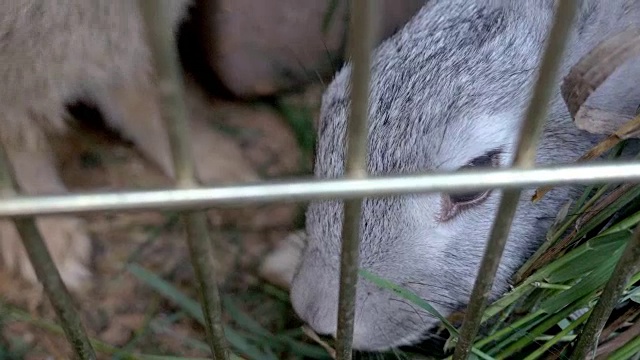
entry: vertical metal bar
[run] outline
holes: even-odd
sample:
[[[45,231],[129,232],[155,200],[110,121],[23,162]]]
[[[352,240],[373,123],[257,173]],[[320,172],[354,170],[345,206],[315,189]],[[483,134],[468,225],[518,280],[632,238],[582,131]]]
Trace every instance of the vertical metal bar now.
[[[351,0],[349,45],[352,62],[351,85],[351,102],[347,133],[346,176],[354,178],[365,178],[367,174],[368,113],[371,54],[376,27],[375,21],[380,0]],[[338,360],[352,360],[352,349],[356,292],[359,262],[360,231],[360,220],[362,208],[362,199],[345,201],[342,238],[338,316],[338,325],[336,339],[336,355]]]
[[[569,36],[572,22],[578,5],[578,1],[558,1],[553,24],[551,28],[539,71],[538,78],[520,132],[513,167],[530,168],[534,166],[538,140],[541,134],[548,110],[548,106],[553,92],[552,88],[555,84],[565,46]],[[522,189],[504,191],[478,273],[466,312],[457,345],[452,359],[457,360],[467,359],[481,322],[482,314],[492,287],[499,264],[510,230]]]
[[[197,187],[194,162],[191,151],[187,112],[184,100],[184,84],[175,42],[175,35],[169,25],[166,7],[156,0],[143,0],[140,7],[155,65],[164,117],[172,150],[173,161],[178,188]],[[215,282],[215,272],[212,254],[213,250],[207,226],[206,212],[197,211],[182,214],[186,225],[188,245],[192,262],[199,287],[201,302],[206,323],[205,329],[208,343],[216,360],[228,359],[226,343],[221,316],[221,303],[217,286]]]
[[[614,270],[588,320],[578,337],[571,359],[585,359],[589,353],[596,350],[596,346],[603,328],[613,309],[617,303],[624,291],[626,286],[633,275],[640,271],[640,225],[635,230]]]
[[[34,218],[18,218],[13,220],[17,230],[23,242],[26,252],[38,278],[42,285],[60,321],[61,326],[77,357],[82,360],[96,359],[96,355],[77,311],[73,305],[73,301],[55,265],[38,229]],[[0,194],[12,196],[16,195],[19,189],[14,173],[3,144],[0,142]]]

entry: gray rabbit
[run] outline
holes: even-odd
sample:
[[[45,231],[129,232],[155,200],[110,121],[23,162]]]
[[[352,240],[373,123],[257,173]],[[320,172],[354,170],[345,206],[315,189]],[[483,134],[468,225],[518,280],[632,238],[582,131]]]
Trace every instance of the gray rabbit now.
[[[373,54],[369,117],[369,146],[368,169],[373,175],[452,170],[469,167],[505,167],[511,164],[521,119],[527,106],[554,12],[555,1],[543,0],[522,1],[451,0],[428,2],[405,27],[378,47]],[[416,292],[445,316],[467,303],[497,207],[500,190],[456,195],[439,193],[364,200],[362,224],[361,267]],[[306,230],[309,239],[292,282],[291,297],[293,307],[300,317],[319,333],[335,335],[339,278],[342,208],[340,201],[316,201],[308,208]],[[419,342],[438,321],[426,312],[360,278],[356,301],[354,343],[356,349],[374,351]],[[523,193],[492,293],[493,298],[507,290],[511,275],[541,243],[547,230],[560,208],[579,193],[579,187],[554,188],[540,203],[530,203],[533,188]],[[343,174],[347,115],[349,111],[349,80],[351,68],[348,64],[336,76],[323,95],[314,172],[318,178],[334,178]],[[626,0],[602,1],[582,0],[561,70],[562,76],[582,56],[604,38],[640,21],[640,1]],[[572,163],[601,138],[576,129],[557,87],[538,151],[537,164]],[[588,101],[592,106],[633,116],[640,101],[639,68],[633,60],[612,76]]]

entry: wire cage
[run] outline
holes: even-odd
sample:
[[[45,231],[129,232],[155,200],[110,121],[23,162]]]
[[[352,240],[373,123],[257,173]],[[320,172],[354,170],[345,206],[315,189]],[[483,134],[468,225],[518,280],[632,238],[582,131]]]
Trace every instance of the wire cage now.
[[[640,162],[608,164],[571,165],[540,168],[534,167],[535,150],[541,133],[553,87],[556,83],[560,61],[578,1],[559,1],[539,74],[522,127],[512,168],[386,177],[368,177],[365,168],[370,54],[372,48],[379,1],[351,0],[350,50],[353,67],[351,112],[348,127],[348,151],[345,178],[329,180],[298,180],[240,185],[201,187],[195,182],[193,159],[189,151],[182,78],[178,63],[175,41],[165,21],[163,3],[152,0],[140,0],[157,74],[163,86],[160,90],[171,143],[177,181],[176,188],[171,189],[36,196],[20,195],[6,155],[0,150],[0,179],[6,195],[0,202],[0,218],[12,219],[16,225],[37,275],[59,318],[62,327],[78,358],[95,359],[96,355],[69,295],[35,225],[34,216],[40,216],[108,211],[176,210],[181,212],[187,229],[187,241],[201,296],[201,304],[206,321],[206,338],[215,359],[229,359],[221,317],[221,304],[217,287],[213,282],[214,265],[204,210],[212,207],[258,203],[301,202],[316,199],[344,199],[345,205],[341,262],[336,357],[341,360],[351,359],[355,293],[359,247],[358,233],[362,198],[403,194],[498,189],[504,191],[480,267],[481,276],[477,276],[452,359],[465,359],[469,356],[506,241],[521,191],[524,187],[633,182],[640,181]],[[640,236],[636,232],[628,245],[579,337],[572,356],[576,359],[583,358],[592,350],[617,298],[640,260]]]

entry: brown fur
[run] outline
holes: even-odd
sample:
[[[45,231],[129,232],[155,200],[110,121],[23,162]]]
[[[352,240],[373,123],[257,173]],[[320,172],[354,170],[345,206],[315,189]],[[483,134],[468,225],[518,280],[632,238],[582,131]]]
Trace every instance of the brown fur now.
[[[0,89],[0,140],[4,143],[21,189],[28,194],[46,194],[63,193],[67,191],[59,176],[49,142],[50,138],[64,133],[67,129],[65,104],[82,99],[95,103],[103,114],[107,123],[135,143],[144,154],[160,166],[168,176],[173,176],[173,171],[168,140],[161,117],[155,90],[151,59],[137,2],[130,0],[0,0],[0,77],[3,85]],[[38,218],[37,223],[67,286],[77,290],[92,277],[87,267],[91,251],[90,239],[82,221],[74,217]],[[35,275],[27,258],[16,230],[11,222],[2,219],[0,223],[0,248],[4,265],[28,280],[35,281]],[[171,24],[175,32],[184,18],[191,0],[163,0],[168,4]],[[192,123],[196,153],[206,152],[206,144],[215,138],[200,125]],[[199,154],[196,166],[202,182],[215,179],[215,170],[205,164],[206,156]]]

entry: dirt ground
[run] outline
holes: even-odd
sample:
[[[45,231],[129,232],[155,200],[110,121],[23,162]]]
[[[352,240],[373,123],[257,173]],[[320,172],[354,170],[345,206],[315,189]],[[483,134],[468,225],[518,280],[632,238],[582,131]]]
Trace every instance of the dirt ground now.
[[[83,295],[76,295],[77,303],[90,336],[117,348],[125,348],[135,353],[205,357],[209,354],[204,346],[204,329],[192,318],[180,313],[180,307],[154,291],[151,286],[133,275],[128,266],[140,266],[165,280],[193,299],[198,299],[183,230],[174,213],[110,213],[86,216],[95,247],[92,266],[95,276],[92,289]],[[256,275],[256,269],[263,255],[290,232],[301,225],[301,207],[296,205],[270,205],[210,211],[209,216],[215,230],[212,234],[218,267],[218,279],[223,295],[231,299],[265,327],[284,329],[296,327],[283,292],[267,285]],[[193,82],[188,82],[190,116],[205,117],[222,138],[215,154],[225,163],[220,166],[239,166],[238,161],[244,161],[264,179],[304,175],[310,167],[310,158],[301,149],[298,136],[284,117],[267,104],[239,103],[212,99],[202,93]],[[107,132],[82,129],[58,149],[63,177],[71,191],[99,190],[103,191],[171,186],[169,179],[127,142]],[[3,304],[17,307],[21,311],[12,315],[0,314],[0,347],[24,355],[24,359],[71,359],[70,349],[64,338],[42,324],[40,320],[55,321],[53,311],[38,289],[16,281],[10,274],[0,273],[0,296]],[[303,97],[292,98],[292,103],[317,109],[318,91]],[[225,159],[225,148],[241,151],[242,159]],[[96,116],[84,110],[78,117],[86,118]],[[21,314],[23,321],[15,321],[16,314]],[[99,358],[112,358],[102,353]]]

